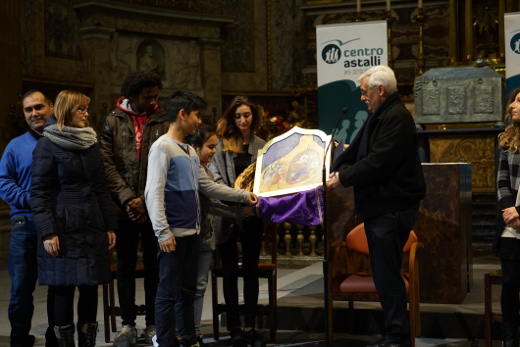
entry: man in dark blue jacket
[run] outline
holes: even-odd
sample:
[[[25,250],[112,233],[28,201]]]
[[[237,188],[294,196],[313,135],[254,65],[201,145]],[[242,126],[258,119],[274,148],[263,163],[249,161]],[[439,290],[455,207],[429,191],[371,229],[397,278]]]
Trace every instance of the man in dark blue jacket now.
[[[31,329],[31,321],[34,309],[33,300],[33,294],[37,278],[37,243],[39,242],[31,213],[29,192],[32,174],[32,152],[38,140],[41,136],[46,119],[53,113],[53,104],[50,99],[40,92],[35,90],[30,90],[22,96],[22,103],[24,116],[29,129],[26,133],[11,140],[4,151],[0,164],[0,198],[10,205],[12,229],[8,253],[8,268],[11,279],[11,295],[8,313],[11,326],[10,347],[29,347],[34,345],[35,337],[29,334]],[[53,306],[53,300],[47,300],[49,326],[46,333],[46,347],[57,347],[58,343],[54,333]],[[48,298],[54,298],[50,294]]]
[[[394,73],[388,66],[376,66],[363,73],[360,77],[361,100],[365,102],[371,113],[350,145],[336,160],[333,165],[328,190],[341,186],[353,186],[357,219],[364,221],[369,247],[374,281],[381,303],[385,321],[384,338],[366,347],[388,347],[409,346],[410,342],[409,321],[407,311],[407,298],[405,286],[400,273],[402,262],[401,253],[417,218],[420,201],[425,197],[426,187],[418,152],[418,144],[414,120],[395,91],[397,85]]]

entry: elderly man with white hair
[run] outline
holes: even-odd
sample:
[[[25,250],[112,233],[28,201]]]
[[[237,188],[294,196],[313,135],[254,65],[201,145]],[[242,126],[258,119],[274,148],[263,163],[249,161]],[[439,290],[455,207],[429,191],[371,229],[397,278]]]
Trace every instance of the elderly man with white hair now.
[[[350,145],[334,162],[331,171],[328,191],[340,186],[353,186],[357,220],[364,222],[370,251],[370,259],[375,283],[381,303],[385,321],[385,331],[382,339],[366,347],[397,347],[410,345],[410,337],[406,289],[400,274],[402,251],[417,218],[420,201],[425,197],[426,186],[418,153],[418,142],[414,120],[396,93],[396,80],[393,70],[386,66],[374,66],[360,76],[361,100],[365,102],[370,112],[369,116]]]

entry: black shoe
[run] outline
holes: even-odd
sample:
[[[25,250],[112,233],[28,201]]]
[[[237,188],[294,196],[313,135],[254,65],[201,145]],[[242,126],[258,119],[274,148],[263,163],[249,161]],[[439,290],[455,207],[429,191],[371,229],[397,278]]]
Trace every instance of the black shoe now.
[[[377,341],[367,345],[364,347],[384,347],[386,343],[385,342],[383,339],[381,339]]]
[[[204,342],[203,341],[203,337],[200,333],[197,337],[197,342],[198,342],[200,347],[204,347],[206,346]]]
[[[252,347],[264,347],[266,344],[262,336],[258,331],[253,328],[251,329],[243,332],[244,336],[244,337]]]
[[[48,327],[45,334],[45,347],[59,347],[59,344],[56,336],[53,327]]]
[[[410,347],[410,342],[388,342],[383,339],[382,339],[370,344],[366,345],[366,347]]]
[[[408,342],[403,342],[401,343],[390,343],[383,345],[386,347],[410,347],[410,343]]]
[[[19,339],[19,341],[14,341],[16,342],[11,341],[10,346],[13,347],[30,347],[34,346],[35,342],[35,336],[31,335],[27,335],[26,337]]]
[[[515,339],[507,339],[502,341],[502,347],[519,347],[519,341]]]
[[[234,328],[230,331],[231,339],[231,345],[234,347],[246,347],[248,343],[248,340],[246,339],[242,330],[240,327],[236,327],[238,328]]]

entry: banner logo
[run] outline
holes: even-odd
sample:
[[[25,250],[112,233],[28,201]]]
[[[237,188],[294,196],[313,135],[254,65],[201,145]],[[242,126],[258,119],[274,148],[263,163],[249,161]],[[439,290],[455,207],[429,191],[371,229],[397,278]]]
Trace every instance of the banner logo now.
[[[328,44],[323,48],[322,53],[322,60],[328,64],[334,64],[338,62],[340,57],[340,49],[337,45],[333,44]]]
[[[513,36],[512,37],[510,41],[510,47],[513,52],[517,54],[520,54],[520,33],[518,33]]]

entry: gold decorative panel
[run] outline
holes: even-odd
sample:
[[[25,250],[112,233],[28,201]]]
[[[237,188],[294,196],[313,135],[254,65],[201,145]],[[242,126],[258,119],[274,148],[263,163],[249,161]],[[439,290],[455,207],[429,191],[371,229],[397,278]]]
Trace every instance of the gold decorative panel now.
[[[482,135],[478,137],[472,136],[459,136],[446,136],[430,137],[430,162],[435,163],[447,163],[451,162],[462,163],[470,163],[472,166],[472,187],[474,193],[493,193],[496,191],[495,184],[495,154],[494,152],[496,135]]]

